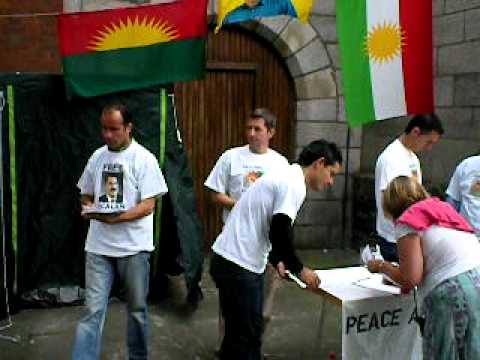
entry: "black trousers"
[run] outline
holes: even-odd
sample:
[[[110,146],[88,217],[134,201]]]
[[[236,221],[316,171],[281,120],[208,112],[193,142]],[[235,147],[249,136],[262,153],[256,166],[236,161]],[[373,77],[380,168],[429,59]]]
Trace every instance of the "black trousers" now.
[[[386,261],[399,263],[399,261],[396,243],[393,243],[386,240],[382,237],[377,234],[377,242],[380,248],[380,251],[382,256]]]
[[[254,273],[243,268],[233,263],[214,253],[211,260],[210,273],[219,291],[220,306],[225,322],[225,335],[220,350],[220,359],[225,360],[262,360],[261,348],[261,344],[263,329],[263,318],[262,314],[263,302],[263,289],[264,285],[263,274]]]

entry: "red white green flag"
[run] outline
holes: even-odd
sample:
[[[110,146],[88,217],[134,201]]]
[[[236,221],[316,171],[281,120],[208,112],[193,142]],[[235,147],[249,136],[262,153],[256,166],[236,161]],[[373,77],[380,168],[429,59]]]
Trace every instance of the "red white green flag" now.
[[[366,123],[416,113],[427,113],[433,111],[433,56],[432,33],[432,1],[402,0],[337,0],[337,28],[341,54],[343,86],[347,119],[351,127]]]
[[[58,19],[59,44],[63,62],[67,91],[87,97],[125,90],[147,87],[153,85],[194,80],[203,77],[205,73],[205,40],[207,32],[206,15],[207,0],[181,0],[173,3],[89,12],[62,14]]]

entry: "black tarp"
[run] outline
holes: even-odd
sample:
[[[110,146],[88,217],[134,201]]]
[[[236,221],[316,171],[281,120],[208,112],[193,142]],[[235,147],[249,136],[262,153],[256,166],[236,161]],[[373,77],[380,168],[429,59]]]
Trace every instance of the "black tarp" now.
[[[7,103],[2,115],[3,185],[3,202],[7,268],[7,278],[11,303],[17,303],[20,298],[32,300],[38,292],[48,289],[73,289],[84,286],[84,243],[88,224],[79,217],[79,195],[76,183],[89,157],[95,149],[102,145],[99,118],[103,106],[114,101],[123,102],[130,108],[134,117],[134,137],[160,159],[164,157],[162,168],[170,191],[162,198],[159,243],[153,260],[151,286],[157,290],[164,273],[176,272],[183,270],[190,298],[197,299],[201,295],[199,287],[203,262],[203,248],[199,219],[197,214],[192,180],[185,151],[179,137],[174,114],[173,99],[167,88],[156,87],[143,90],[126,92],[88,99],[76,98],[68,100],[65,95],[63,78],[59,75],[2,75],[0,79],[0,90],[6,95]],[[0,283],[0,320],[5,314],[5,291]],[[0,273],[3,282],[3,260]]]

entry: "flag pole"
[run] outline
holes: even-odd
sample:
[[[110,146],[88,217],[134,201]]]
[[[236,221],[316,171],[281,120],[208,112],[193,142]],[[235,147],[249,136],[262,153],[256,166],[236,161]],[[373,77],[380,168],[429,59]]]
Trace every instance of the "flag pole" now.
[[[348,195],[349,173],[349,159],[350,153],[349,155],[350,145],[350,126],[347,125],[347,140],[346,145],[345,168],[345,174],[344,189],[344,193],[342,201],[342,248],[346,249],[345,248],[346,239],[345,239],[347,232],[346,233],[347,218],[346,220],[347,213]]]

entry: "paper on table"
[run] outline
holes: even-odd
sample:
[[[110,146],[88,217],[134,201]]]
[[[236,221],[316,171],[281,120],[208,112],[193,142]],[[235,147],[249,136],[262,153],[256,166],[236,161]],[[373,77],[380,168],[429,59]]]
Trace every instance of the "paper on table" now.
[[[315,270],[321,281],[319,288],[329,293],[341,301],[349,301],[360,300],[375,297],[380,297],[391,296],[390,293],[376,289],[362,287],[355,284],[359,280],[370,278],[373,274],[368,271],[368,269],[362,266],[355,266],[357,267],[340,268],[325,270]]]
[[[383,284],[383,276],[380,274],[370,274],[370,277],[358,280],[354,283],[359,286],[371,289],[383,291],[393,294],[397,295],[401,293],[401,288],[397,286],[393,285]]]
[[[329,288],[333,286],[337,286],[340,284],[351,284],[356,281],[362,279],[366,278],[372,275],[368,270],[368,269],[362,266],[357,267],[353,267],[341,268],[326,270],[317,270],[315,271],[320,278],[321,282],[320,287],[323,288]]]

